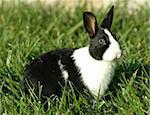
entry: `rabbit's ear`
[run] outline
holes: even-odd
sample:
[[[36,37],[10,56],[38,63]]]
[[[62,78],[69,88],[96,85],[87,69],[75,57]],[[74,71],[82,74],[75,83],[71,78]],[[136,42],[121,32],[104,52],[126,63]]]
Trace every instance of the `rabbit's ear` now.
[[[108,28],[106,29],[110,30],[112,24],[113,18],[113,12],[114,6],[112,6],[112,7],[106,15],[103,21],[102,22],[101,27],[104,28]]]
[[[97,21],[94,15],[90,12],[84,12],[83,17],[84,25],[86,30],[89,34],[90,38],[94,38],[97,32],[98,28]]]

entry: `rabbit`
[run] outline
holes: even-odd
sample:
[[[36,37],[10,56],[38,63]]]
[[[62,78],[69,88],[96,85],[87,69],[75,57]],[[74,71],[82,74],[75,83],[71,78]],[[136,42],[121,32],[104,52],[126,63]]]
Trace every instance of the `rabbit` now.
[[[71,82],[77,90],[79,93],[85,91],[83,90],[88,89],[89,92],[95,96],[102,96],[108,88],[109,85],[114,74],[115,68],[115,63],[116,59],[120,58],[122,52],[120,46],[115,37],[115,33],[114,35],[110,30],[112,24],[113,18],[113,11],[114,7],[113,5],[106,15],[102,22],[100,26],[98,26],[96,18],[91,12],[84,12],[83,15],[83,21],[85,29],[87,32],[89,36],[89,43],[90,44],[85,47],[77,48],[72,48],[57,49],[46,53],[38,57],[30,63],[27,67],[25,71],[25,74],[22,82],[25,92],[27,92],[29,88],[28,83],[30,81],[36,90],[37,92],[40,85],[42,86],[42,95],[48,97],[52,95],[57,95],[55,96],[61,97],[62,95],[62,87],[64,87],[65,86],[67,82]]]

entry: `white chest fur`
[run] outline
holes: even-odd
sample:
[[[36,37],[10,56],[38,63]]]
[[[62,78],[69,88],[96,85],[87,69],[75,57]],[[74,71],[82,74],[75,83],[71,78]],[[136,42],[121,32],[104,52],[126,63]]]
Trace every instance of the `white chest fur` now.
[[[98,93],[100,96],[104,94],[105,90],[107,89],[109,84],[111,80],[113,75],[114,75],[115,66],[115,62],[114,61],[110,61],[96,60],[90,56],[89,52],[88,47],[84,47],[79,49],[74,52],[73,57],[75,61],[76,66],[78,66],[80,70],[82,81],[83,79],[83,82],[94,95],[98,96]]]

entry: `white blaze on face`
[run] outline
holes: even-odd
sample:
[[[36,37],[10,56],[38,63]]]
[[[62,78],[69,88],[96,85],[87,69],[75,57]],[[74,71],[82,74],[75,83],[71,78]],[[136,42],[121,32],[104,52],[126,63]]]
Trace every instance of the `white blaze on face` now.
[[[105,60],[112,61],[113,60],[120,57],[121,55],[121,50],[119,44],[113,37],[110,32],[106,29],[104,29],[104,32],[108,35],[110,43],[109,47],[107,48],[102,57],[104,61]]]

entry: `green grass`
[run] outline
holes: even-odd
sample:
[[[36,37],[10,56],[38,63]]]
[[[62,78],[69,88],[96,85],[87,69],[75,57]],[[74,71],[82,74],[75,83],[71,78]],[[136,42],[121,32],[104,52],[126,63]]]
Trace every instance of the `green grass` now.
[[[106,114],[116,114],[120,115],[127,114],[135,114],[139,115],[150,114],[150,52],[150,9],[147,7],[139,8],[141,9],[136,11],[132,14],[129,14],[125,6],[120,9],[119,7],[115,7],[114,21],[112,26],[112,30],[117,34],[117,38],[119,41],[123,50],[123,56],[117,63],[116,72],[113,80],[110,86],[110,90],[107,91],[105,95],[109,97],[109,99],[99,99],[96,104],[89,104],[85,98],[81,97],[79,100],[73,99],[73,104],[68,104],[65,100],[65,96],[60,100],[56,100],[56,103],[54,104],[53,100],[49,100],[49,108],[47,112],[44,112],[43,106],[36,96],[32,95],[27,97],[22,93],[21,88],[21,81],[24,71],[26,63],[27,64],[36,57],[41,54],[53,49],[60,48],[68,47],[70,48],[87,46],[88,42],[88,36],[83,26],[82,21],[82,14],[84,10],[85,12],[85,7],[78,7],[73,14],[65,11],[63,7],[51,8],[45,11],[39,4],[35,7],[30,7],[24,4],[21,4],[17,6],[12,6],[8,7],[0,6],[0,114],[5,113],[9,115],[26,114],[34,114],[36,115],[47,114],[98,114],[103,111]],[[99,23],[108,9],[101,9],[98,11],[93,11],[97,18]]]

